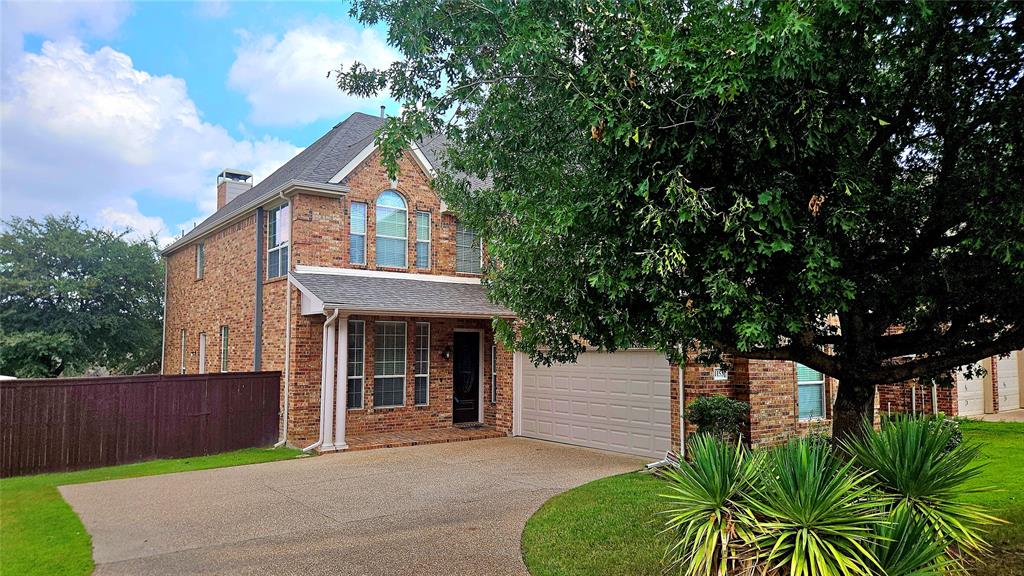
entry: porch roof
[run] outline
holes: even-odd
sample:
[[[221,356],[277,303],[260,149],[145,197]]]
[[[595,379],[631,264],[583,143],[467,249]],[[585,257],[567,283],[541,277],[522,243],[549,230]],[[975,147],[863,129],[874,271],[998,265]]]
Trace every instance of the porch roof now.
[[[491,318],[515,316],[508,308],[491,303],[487,298],[484,287],[477,283],[454,281],[445,277],[432,278],[425,274],[417,274],[415,279],[398,278],[392,276],[305,272],[296,271],[289,275],[291,280],[300,290],[303,296],[302,309],[303,314],[321,314],[326,309],[334,309],[354,313]]]

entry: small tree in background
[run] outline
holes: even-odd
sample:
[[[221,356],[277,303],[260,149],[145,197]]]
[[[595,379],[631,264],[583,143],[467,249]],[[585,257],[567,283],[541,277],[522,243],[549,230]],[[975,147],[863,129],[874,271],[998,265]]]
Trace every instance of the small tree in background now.
[[[51,377],[80,374],[89,368],[103,367],[116,374],[129,374],[159,369],[162,337],[163,269],[155,239],[130,240],[127,233],[90,228],[77,216],[65,215],[60,217],[48,216],[41,220],[14,218],[4,222],[4,229],[0,236],[0,374],[22,377]]]
[[[584,341],[611,350],[637,343],[652,344],[678,357],[677,345],[710,347],[709,362],[726,353],[750,358],[796,361],[838,379],[833,431],[838,438],[861,433],[861,421],[872,418],[875,385],[940,375],[983,358],[1024,347],[1024,32],[1023,3],[1006,1],[926,2],[799,1],[683,2],[676,0],[601,0],[590,2],[465,2],[461,0],[357,0],[352,11],[364,25],[388,25],[389,42],[405,57],[378,71],[358,64],[338,73],[339,88],[362,97],[387,92],[404,106],[402,114],[385,122],[378,139],[384,161],[394,170],[398,152],[429,133],[441,132],[451,144],[435,186],[462,220],[482,233],[495,263],[485,274],[491,296],[514,310],[522,324],[500,334],[537,361],[574,360]]]

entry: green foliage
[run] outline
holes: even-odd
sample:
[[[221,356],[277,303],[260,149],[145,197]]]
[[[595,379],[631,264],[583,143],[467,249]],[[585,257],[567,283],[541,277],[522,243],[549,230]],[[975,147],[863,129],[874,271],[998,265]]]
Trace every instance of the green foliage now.
[[[751,407],[748,403],[738,401],[719,395],[705,397],[698,397],[687,406],[686,415],[686,420],[697,426],[699,433],[712,435],[722,440],[735,440],[740,438]]]
[[[50,377],[79,374],[91,367],[104,367],[115,373],[134,373],[158,369],[160,359],[163,288],[163,265],[159,258],[155,240],[131,240],[125,234],[90,228],[78,217],[67,215],[60,217],[47,216],[44,220],[13,218],[5,222],[0,238],[0,374],[22,377]]]
[[[977,555],[986,550],[982,524],[999,521],[966,499],[986,489],[970,485],[981,469],[974,464],[979,449],[963,444],[946,452],[953,429],[935,419],[898,417],[885,422],[879,432],[870,432],[862,439],[841,441],[842,451],[813,437],[797,439],[783,446],[751,453],[739,446],[733,447],[711,435],[695,435],[688,444],[687,461],[660,473],[668,482],[665,530],[672,538],[666,553],[666,569],[679,574],[726,576],[747,571],[768,576],[849,576],[867,574],[878,576],[921,576],[959,571],[963,554]]]
[[[1018,111],[1024,108],[1021,3],[995,0],[974,2],[746,1],[609,0],[550,2],[431,0],[356,0],[352,11],[364,25],[388,25],[388,40],[404,58],[382,71],[356,64],[337,73],[339,88],[362,97],[386,92],[404,105],[401,116],[386,121],[379,138],[385,162],[426,133],[442,132],[452,146],[435,184],[449,205],[485,238],[496,265],[485,271],[490,294],[516,312],[520,325],[502,327],[502,336],[541,361],[573,359],[581,350],[581,339],[608,349],[648,342],[670,353],[697,340],[719,352],[794,360],[840,379],[838,420],[848,421],[866,407],[851,405],[843,390],[939,374],[997,352],[1024,347],[1024,332],[1017,328],[1024,303],[1024,129]],[[487,183],[472,188],[471,176]]]
[[[741,551],[745,543],[753,541],[755,523],[753,515],[744,499],[744,493],[750,489],[757,471],[757,462],[739,442],[732,447],[714,436],[698,435],[688,443],[687,450],[689,461],[677,468],[669,467],[659,472],[667,481],[667,492],[661,495],[669,503],[665,512],[665,532],[672,534],[672,542],[665,555],[667,569],[688,576],[727,576],[735,571],[742,561]]]
[[[975,463],[981,448],[977,445],[961,444],[950,450],[951,440],[958,429],[943,425],[930,418],[913,418],[906,416],[895,416],[886,420],[877,432],[868,426],[863,436],[845,440],[841,446],[851,454],[859,468],[872,473],[880,491],[894,500],[893,514],[906,513],[929,526],[933,538],[952,547],[951,557],[960,552],[976,554],[985,550],[984,533],[987,526],[1001,521],[985,512],[982,506],[962,501],[964,496],[986,490],[978,487],[968,487],[969,482],[980,474],[980,466]]]
[[[752,509],[758,518],[759,532],[752,543],[760,549],[759,561],[775,571],[793,576],[851,576],[871,573],[878,565],[869,548],[876,536],[874,530],[885,518],[878,501],[868,497],[873,487],[868,474],[851,470],[852,464],[835,456],[829,447],[806,439],[801,439],[770,451],[748,498]]]

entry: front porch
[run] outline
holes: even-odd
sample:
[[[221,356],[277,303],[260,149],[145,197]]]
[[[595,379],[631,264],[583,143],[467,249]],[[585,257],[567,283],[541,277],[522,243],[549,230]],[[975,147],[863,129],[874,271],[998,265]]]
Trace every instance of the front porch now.
[[[471,426],[457,426],[411,431],[403,431],[399,430],[371,433],[349,434],[346,438],[348,446],[347,451],[354,451],[445,443],[503,437],[508,434],[487,425],[473,425]]]

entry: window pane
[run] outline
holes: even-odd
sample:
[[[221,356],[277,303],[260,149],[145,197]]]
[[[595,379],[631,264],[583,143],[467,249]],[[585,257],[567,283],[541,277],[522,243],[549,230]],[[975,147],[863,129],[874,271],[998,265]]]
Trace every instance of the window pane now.
[[[279,276],[281,268],[280,265],[280,257],[281,251],[275,250],[268,253],[267,272],[267,278],[273,278]]]
[[[277,243],[270,247],[286,244],[290,238],[290,223],[289,219],[290,209],[287,203],[276,210],[276,215],[275,215]]]
[[[288,273],[289,267],[289,246],[284,245],[277,250],[280,254],[280,265],[279,274],[284,275]]]
[[[378,236],[376,247],[376,262],[378,266],[395,267],[406,267],[406,241],[402,239],[383,238]]]
[[[404,377],[389,377],[385,378],[377,377],[374,380],[374,407],[395,406],[401,406],[404,402],[404,385],[405,381]]]
[[[390,237],[407,238],[407,227],[406,212],[404,209],[400,209],[378,206],[376,211],[377,235]]]
[[[416,253],[416,266],[422,269],[426,269],[430,267],[430,245],[431,235],[430,212],[417,212]]]
[[[471,273],[477,274],[481,272],[481,263],[480,242],[475,232],[465,227],[461,223],[457,223],[456,240],[456,246],[457,250],[456,259],[456,272]]]
[[[228,352],[229,330],[228,326],[221,326],[221,372],[228,372]]]
[[[424,405],[428,403],[428,376],[417,376],[415,380],[415,403],[419,405]]]
[[[823,377],[822,373],[807,367],[798,363],[796,364],[797,374],[797,382],[819,382],[823,381]]]
[[[824,399],[823,394],[824,387],[823,384],[802,384],[798,386],[799,419],[820,418],[824,416],[823,403]]]
[[[277,220],[276,216],[280,208],[276,208],[268,211],[268,233],[267,248],[272,248],[277,245]]]
[[[347,375],[348,375],[347,408],[362,408],[363,402],[363,379],[364,361],[365,325],[363,321],[348,321],[348,328]]]
[[[496,355],[496,346],[491,346],[491,402],[496,404],[497,398],[497,378]]]
[[[365,234],[366,230],[366,203],[355,202],[351,204],[350,211],[350,233],[357,234]]]
[[[361,235],[350,235],[350,263],[355,264],[365,264],[365,236]]]

